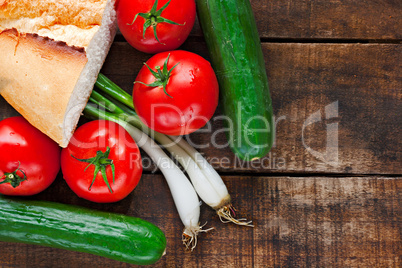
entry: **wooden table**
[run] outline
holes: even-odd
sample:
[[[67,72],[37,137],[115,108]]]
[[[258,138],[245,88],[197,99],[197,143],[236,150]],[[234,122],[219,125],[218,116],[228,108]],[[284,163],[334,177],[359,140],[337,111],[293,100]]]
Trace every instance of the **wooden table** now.
[[[146,169],[139,185],[129,197],[116,204],[95,204],[80,199],[72,193],[60,175],[52,186],[34,198],[79,205],[96,209],[141,217],[155,223],[165,232],[167,239],[167,254],[153,267],[401,267],[402,257],[401,233],[402,219],[401,112],[401,3],[397,1],[361,1],[343,0],[324,1],[306,0],[282,1],[252,0],[266,62],[277,126],[276,143],[270,154],[261,161],[251,164],[238,161],[229,149],[217,149],[212,146],[200,150],[220,172],[231,193],[239,215],[253,220],[257,227],[249,228],[220,223],[217,215],[203,204],[201,208],[201,222],[214,227],[214,231],[200,235],[197,248],[192,252],[186,251],[181,242],[182,227],[163,176],[151,166]],[[43,247],[2,242],[0,246],[0,267],[131,267],[126,264],[91,255]],[[138,52],[129,46],[121,35],[117,36],[102,71],[129,92],[136,75],[142,65],[150,56]],[[191,35],[182,48],[209,58],[199,25],[197,23]],[[195,143],[225,144],[227,137],[204,132],[188,136]],[[0,99],[0,120],[17,114],[4,100]],[[220,129],[222,121],[212,119],[213,131]]]

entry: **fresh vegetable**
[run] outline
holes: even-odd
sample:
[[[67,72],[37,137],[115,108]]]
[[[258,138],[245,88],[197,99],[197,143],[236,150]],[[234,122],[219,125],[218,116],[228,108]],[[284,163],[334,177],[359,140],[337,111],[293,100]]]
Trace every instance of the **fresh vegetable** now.
[[[274,140],[274,129],[273,114],[266,70],[258,32],[249,0],[197,0],[197,9],[200,22],[211,57],[212,63],[217,75],[220,86],[222,109],[228,120],[224,121],[229,129],[228,136],[230,147],[240,159],[251,160],[265,156],[271,148]]]
[[[89,117],[101,118],[109,120],[119,124],[127,130],[138,144],[151,158],[160,169],[164,175],[171,192],[181,220],[185,227],[183,233],[183,243],[189,248],[194,249],[197,243],[197,236],[199,232],[205,232],[199,224],[200,209],[200,205],[197,194],[185,175],[180,169],[151,138],[125,121],[108,112],[99,110],[87,104],[83,113]]]
[[[218,83],[214,72],[209,62],[200,56],[190,52],[178,50],[174,51],[159,53],[149,59],[139,72],[136,78],[133,89],[133,96],[135,109],[137,113],[147,126],[156,131],[170,135],[183,135],[191,133],[204,126],[210,119],[213,115],[218,105],[219,91]]]
[[[5,197],[0,195],[0,240],[7,242],[18,242],[52,247],[93,254],[128,263],[140,265],[146,265],[155,263],[163,256],[166,245],[166,239],[164,233],[155,225],[139,218],[91,210],[85,208],[68,205],[42,201],[23,200]]]
[[[71,189],[80,197],[95,202],[103,203],[110,202],[115,202],[121,200],[131,193],[137,185],[140,179],[142,172],[141,156],[138,147],[133,139],[127,131],[119,125],[109,121],[99,120],[89,122],[79,127],[75,132],[67,148],[63,149],[61,155],[61,165],[64,178]]]
[[[120,0],[117,5],[117,20],[119,28],[121,32],[129,44],[140,51],[147,53],[155,53],[172,50],[176,49],[184,43],[192,29],[195,21],[196,13],[195,0]]]
[[[234,209],[231,203],[231,199],[226,186],[218,173],[213,168],[203,156],[192,147],[183,139],[179,137],[168,136],[152,130],[142,123],[138,116],[128,107],[122,104],[132,105],[131,96],[124,91],[102,74],[100,74],[97,81],[96,86],[102,90],[106,95],[115,100],[115,103],[100,94],[94,89],[90,100],[113,112],[115,115],[136,127],[152,137],[169,151],[184,168],[187,172],[197,193],[205,203],[217,211],[217,213],[223,222],[232,222],[240,225],[253,226],[250,221],[243,219],[236,219],[234,213]],[[100,117],[105,118],[109,118],[109,114],[96,112],[91,114],[96,118]],[[94,109],[91,105],[87,109]]]
[[[4,119],[0,123],[0,194],[26,196],[36,194],[44,190],[52,184],[56,177],[60,169],[60,149],[58,145],[48,137],[33,126],[21,116]]]
[[[252,222],[244,218],[237,219],[236,216],[235,209],[231,202],[231,197],[228,192],[227,188],[221,177],[202,155],[198,152],[183,139],[180,137],[175,137],[169,136],[169,137],[173,143],[180,147],[180,149],[174,149],[174,145],[170,150],[175,157],[184,166],[192,161],[199,166],[194,169],[200,169],[203,175],[204,176],[192,176],[190,177],[197,192],[204,202],[216,211],[222,222],[227,223],[231,222],[240,225],[253,227]],[[165,143],[170,146],[172,143]],[[188,169],[187,172],[191,172]]]

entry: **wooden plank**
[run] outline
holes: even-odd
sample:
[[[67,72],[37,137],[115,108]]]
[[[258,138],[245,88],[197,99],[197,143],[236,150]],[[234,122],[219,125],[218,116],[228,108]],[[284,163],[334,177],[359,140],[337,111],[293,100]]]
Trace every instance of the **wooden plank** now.
[[[0,96],[0,120],[2,120],[9,117],[15,116],[19,116],[19,113],[14,109],[6,102],[2,96]]]
[[[400,103],[402,96],[401,91],[400,62],[401,46],[389,44],[385,45],[373,44],[366,45],[358,44],[274,44],[264,43],[263,47],[277,124],[277,133],[276,146],[267,157],[252,164],[239,161],[228,148],[223,146],[227,143],[221,119],[213,118],[211,122],[211,130],[205,129],[187,137],[193,144],[207,146],[200,150],[220,172],[248,171],[253,172],[305,172],[373,174],[380,173],[398,174],[402,171],[399,133],[402,125]],[[126,90],[130,92],[137,73],[143,64],[150,56],[136,51],[125,43],[115,43],[102,71]],[[187,42],[184,48],[208,58],[206,48],[199,43]],[[306,124],[315,115],[319,117],[314,124]]]
[[[256,229],[254,236],[256,265],[260,266],[266,264],[271,267],[323,267],[327,266],[344,267],[398,267],[401,247],[400,226],[401,222],[400,213],[400,192],[401,180],[366,178],[283,178],[262,180],[256,189],[254,211],[260,211],[264,213],[260,216],[265,228]],[[390,197],[390,202],[384,202],[384,198]],[[264,236],[268,239],[257,239]],[[267,196],[272,197],[269,202]],[[269,193],[265,190],[258,189],[269,189]]]
[[[370,0],[362,2],[338,0],[329,1],[311,0],[306,1],[298,0],[272,1],[264,0],[251,0],[251,2],[257,25],[261,38],[266,39],[302,39],[306,41],[320,39],[328,41],[336,41],[337,39],[352,40],[368,40],[372,41],[385,40],[401,40],[402,36],[401,32],[402,22],[401,16],[402,10],[402,5],[397,1],[380,1]],[[197,19],[190,36],[197,37],[203,36],[202,31]]]
[[[402,27],[402,6],[400,2],[391,0],[387,1],[368,0],[363,2],[350,0],[333,0],[329,1],[315,0],[288,0],[280,1],[258,0],[251,0],[251,2],[257,25],[261,38],[268,39],[302,39],[307,40],[321,39],[329,41],[338,39],[363,40],[381,40],[402,39],[402,34],[400,30]],[[203,34],[197,19],[190,36],[202,36]]]
[[[239,215],[254,219],[256,228],[248,228],[227,224],[222,224],[212,210],[202,205],[201,223],[208,222],[206,227],[215,227],[215,230],[200,235],[197,248],[192,252],[187,252],[181,242],[182,225],[177,215],[165,181],[161,175],[143,175],[141,182],[134,192],[127,198],[115,204],[95,204],[81,200],[70,191],[63,180],[59,179],[48,189],[34,198],[39,199],[81,205],[95,209],[141,217],[158,225],[166,234],[168,243],[166,256],[153,267],[342,267],[396,267],[400,264],[402,211],[401,178],[369,177],[336,177],[332,178],[320,177],[224,177]],[[28,266],[33,267],[133,267],[126,264],[87,254],[35,246],[10,243],[1,243],[0,267]]]
[[[342,39],[402,39],[401,32],[402,22],[401,18],[402,6],[399,1],[381,1],[371,0],[360,2],[349,0],[334,0],[330,1],[312,0],[303,1],[299,0],[272,1],[266,0],[251,0],[258,27],[261,36],[271,38],[309,38]]]
[[[275,44],[264,43],[263,47],[277,124],[276,143],[271,153],[261,160],[251,163],[239,161],[228,148],[222,118],[215,117],[220,115],[219,108],[211,123],[211,129],[207,127],[187,137],[193,145],[205,147],[199,150],[220,172],[254,172],[258,173],[277,172],[305,172],[371,174],[399,174],[402,170],[400,134],[402,124],[400,104],[402,98],[400,68],[401,45],[389,44]],[[142,65],[150,56],[136,51],[124,42],[116,42],[113,46],[102,71],[131,94],[132,85],[136,75]],[[190,41],[185,44],[184,49],[192,51],[208,58],[208,53],[203,43],[195,43]],[[4,100],[0,98],[0,119],[17,114]],[[148,171],[155,170],[149,158],[144,156]],[[316,122],[307,124],[313,118]]]
[[[199,150],[220,172],[305,172],[371,174],[400,174],[402,169],[400,134],[402,125],[400,102],[402,98],[400,68],[401,70],[401,46],[389,44],[274,44],[264,43],[263,46],[277,126],[275,147],[267,157],[252,163],[239,161],[228,148],[222,119],[215,116],[220,115],[219,108],[211,123],[211,128],[207,127],[189,136],[188,139],[193,145],[205,147]],[[113,45],[102,72],[130,93],[137,73],[143,64],[150,56],[136,51],[124,42]],[[203,43],[187,42],[184,48],[208,58],[208,53]],[[2,98],[0,104],[0,119],[17,114]],[[148,171],[154,170],[154,166],[149,164]],[[152,162],[144,156],[146,165]],[[307,124],[312,118],[317,122]]]

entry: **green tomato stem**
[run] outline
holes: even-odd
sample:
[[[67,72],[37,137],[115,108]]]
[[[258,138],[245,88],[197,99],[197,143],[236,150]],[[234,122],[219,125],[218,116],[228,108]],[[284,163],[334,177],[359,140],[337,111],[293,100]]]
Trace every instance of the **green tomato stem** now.
[[[153,83],[147,84],[141,81],[136,81],[133,83],[139,83],[149,87],[163,87],[164,92],[168,97],[173,98],[167,91],[166,88],[172,73],[173,69],[175,69],[179,63],[175,65],[169,70],[167,64],[168,66],[169,56],[170,58],[170,53],[169,53],[164,63],[163,67],[159,66],[155,66],[156,71],[151,68],[147,63],[144,63],[144,64],[155,78],[155,80]]]
[[[107,151],[103,152],[101,150],[97,151],[96,156],[91,158],[85,159],[79,159],[72,155],[71,156],[75,159],[81,162],[89,163],[87,167],[86,167],[84,171],[85,171],[92,165],[96,166],[93,175],[93,179],[87,191],[91,191],[91,189],[94,183],[98,173],[101,171],[103,179],[108,188],[111,194],[113,192],[107,178],[106,171],[106,167],[109,166],[111,167],[113,176],[113,185],[115,182],[115,167],[113,161],[114,160],[109,159],[110,149],[108,146],[106,150]]]
[[[18,187],[21,183],[23,181],[27,180],[27,176],[26,175],[20,168],[20,162],[18,162],[19,164],[17,168],[17,169],[12,172],[8,173],[9,172],[4,173],[3,177],[0,178],[0,179],[4,178],[4,179],[0,184],[9,183],[14,188]],[[22,179],[17,173],[19,170],[23,175]]]
[[[154,36],[158,43],[165,45],[165,44],[160,42],[157,33],[157,27],[158,23],[165,23],[182,26],[186,24],[180,24],[173,21],[165,18],[161,16],[162,12],[167,8],[170,3],[171,0],[168,1],[163,7],[158,10],[157,11],[158,0],[156,0],[153,5],[151,9],[148,13],[137,13],[134,18],[131,24],[127,24],[129,25],[133,25],[136,20],[138,16],[139,16],[145,19],[145,21],[143,25],[143,39],[145,39],[145,34],[146,30],[150,27],[152,27],[154,32]]]

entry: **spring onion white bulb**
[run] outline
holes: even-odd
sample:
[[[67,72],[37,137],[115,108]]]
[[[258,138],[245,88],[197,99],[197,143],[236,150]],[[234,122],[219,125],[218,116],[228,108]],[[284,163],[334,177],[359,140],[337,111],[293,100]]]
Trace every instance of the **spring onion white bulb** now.
[[[202,173],[203,173],[209,184],[215,191],[220,198],[220,201],[215,203],[211,202],[207,199],[203,199],[202,196],[206,194],[203,189],[198,187],[195,184],[194,186],[197,192],[200,196],[203,201],[216,210],[219,217],[220,217],[221,221],[225,223],[232,222],[236,224],[245,226],[254,227],[252,224],[252,221],[248,221],[244,218],[238,219],[235,218],[235,209],[231,203],[231,198],[229,194],[226,186],[221,177],[217,172],[201,154],[190,145],[182,137],[174,136],[168,136],[172,142],[175,142],[178,146],[184,150],[188,157],[190,157],[198,166]]]
[[[200,210],[200,202],[194,188],[188,179],[182,171],[150,137],[141,131],[125,121],[105,112],[95,109],[97,117],[115,122],[122,126],[133,138],[139,147],[141,147],[150,157],[162,172],[166,180],[172,195],[177,210],[184,226],[185,226],[182,237],[183,242],[187,248],[193,250],[197,244],[197,235],[201,232],[206,232],[212,229],[203,230],[199,224]],[[91,108],[87,106],[84,111],[87,113]]]
[[[100,74],[96,83],[97,87],[116,101],[115,104],[118,106],[108,110],[114,111],[117,107],[116,113],[130,123],[152,137],[170,152],[186,170],[189,175],[195,189],[198,194],[203,201],[217,211],[222,222],[232,222],[240,225],[253,226],[250,221],[235,218],[235,210],[231,203],[231,199],[226,186],[221,177],[202,155],[191,146],[181,137],[167,136],[149,129],[139,118],[135,113],[133,104],[132,97],[127,93],[102,74]],[[99,99],[112,106],[116,106],[106,98],[94,91]]]
[[[173,157],[178,161],[187,172],[194,187],[197,193],[205,203],[216,211],[221,221],[225,223],[232,222],[239,225],[253,227],[252,222],[245,219],[235,219],[235,209],[231,203],[231,199],[226,186],[221,177],[202,155],[190,145],[181,137],[169,136],[156,132],[149,128],[139,120],[137,116],[124,115],[124,120],[127,122],[139,127],[145,133],[152,137],[166,149],[170,152]]]

